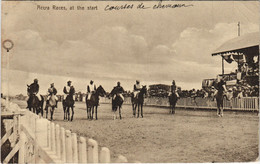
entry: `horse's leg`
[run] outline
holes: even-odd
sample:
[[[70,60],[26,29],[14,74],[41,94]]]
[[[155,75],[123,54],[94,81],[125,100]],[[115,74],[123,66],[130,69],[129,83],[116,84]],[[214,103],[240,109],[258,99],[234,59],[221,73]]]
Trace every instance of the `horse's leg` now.
[[[176,103],[174,102],[173,106],[173,110],[172,113],[175,114],[175,109]]]
[[[67,119],[69,122],[70,118],[70,107],[67,107]]]
[[[92,106],[91,109],[91,118],[93,121],[94,111],[94,106]]]
[[[51,111],[50,109],[51,114],[51,118],[50,118],[52,122],[53,119],[54,107],[51,107]]]
[[[40,108],[41,112],[41,116],[43,117],[43,104]]]
[[[139,106],[140,108],[139,104],[140,103],[137,104],[138,108],[138,113],[137,117],[139,118],[139,115],[140,110]]]
[[[64,121],[66,118],[66,108],[63,104],[64,117]]]
[[[97,110],[98,106],[96,106],[95,115],[96,113],[96,120],[98,120],[97,115]]]
[[[74,111],[73,105],[71,108],[72,112],[71,121],[73,121]]]
[[[121,107],[119,105],[119,118],[122,119],[121,114]]]
[[[48,119],[48,106],[46,109],[46,119]]]
[[[116,118],[116,116],[115,111],[116,113],[115,109],[113,112],[113,120],[117,119]]]
[[[133,116],[134,118],[135,116],[135,114],[134,103],[132,103]]]
[[[140,104],[141,108],[141,116],[143,119],[143,104]]]
[[[89,115],[88,112],[89,114],[88,110],[88,106],[86,105],[87,118],[88,120],[89,117]]]
[[[88,118],[91,119],[91,107],[88,107]]]
[[[136,117],[137,111],[136,113],[137,104],[134,104],[134,109],[135,115]]]

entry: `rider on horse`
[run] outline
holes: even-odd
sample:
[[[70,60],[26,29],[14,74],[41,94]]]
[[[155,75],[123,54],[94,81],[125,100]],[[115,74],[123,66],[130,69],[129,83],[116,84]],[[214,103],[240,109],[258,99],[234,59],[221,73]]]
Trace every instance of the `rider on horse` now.
[[[170,95],[174,95],[175,94],[178,98],[179,96],[179,95],[177,91],[177,87],[175,83],[175,79],[174,81],[173,79],[170,92]]]
[[[27,107],[25,108],[29,108],[31,104],[32,99],[32,95],[36,95],[39,101],[41,101],[41,97],[39,93],[37,92],[39,92],[39,88],[38,79],[34,79],[34,81],[30,86],[26,85],[28,86],[27,93],[29,97],[29,99],[27,101]]]
[[[120,82],[117,82],[117,86],[114,87],[110,94],[112,95],[112,99],[113,101],[116,97],[116,95],[119,95],[122,99],[124,102],[124,98],[122,94],[124,93],[124,91],[123,87],[120,86]]]
[[[87,86],[87,100],[90,100],[92,93],[93,95],[96,91],[96,85],[95,85],[93,80],[91,80],[90,83],[91,84]]]
[[[138,80],[136,80],[136,85],[135,83],[133,91],[134,97],[135,99],[137,97],[139,93],[142,88],[141,84],[140,86],[140,81]]]
[[[69,81],[67,83],[67,86],[64,86],[63,93],[64,91],[64,99],[62,100],[66,100],[66,99],[68,95],[72,95],[74,101],[74,96],[73,95],[75,94],[75,90],[73,86],[70,84],[73,82]]]
[[[58,97],[55,95],[57,94],[57,90],[54,86],[54,83],[49,84],[51,85],[49,89],[48,90],[47,105],[49,103],[49,99],[50,99],[52,95],[54,95],[56,102],[56,106],[55,106],[57,109],[57,105]]]

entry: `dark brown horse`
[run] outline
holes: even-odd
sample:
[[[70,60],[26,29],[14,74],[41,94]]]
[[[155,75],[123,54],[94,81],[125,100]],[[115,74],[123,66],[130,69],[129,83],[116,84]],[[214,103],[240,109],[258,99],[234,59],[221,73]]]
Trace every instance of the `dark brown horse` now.
[[[30,94],[29,97],[29,105],[28,103],[29,110],[38,115],[40,112],[43,117],[43,109],[44,99],[42,95],[40,95],[41,97],[41,102],[35,94]],[[27,87],[27,91],[29,92],[30,88],[27,84],[28,89]]]
[[[73,100],[73,96],[74,95],[70,94],[64,99],[62,105],[63,103],[64,116],[64,120],[72,121],[73,120],[74,112],[74,105],[75,101]],[[70,118],[70,115],[70,108],[72,113]]]
[[[118,94],[117,93],[114,99],[112,99],[112,111],[114,112],[113,119],[115,120],[117,118],[116,115],[116,111],[119,110],[119,118],[122,119],[121,112],[122,105],[124,101],[120,95]]]
[[[178,98],[176,94],[174,93],[169,96],[170,110],[170,114],[175,114],[175,110],[176,104],[178,100]]]
[[[103,96],[102,97],[106,95],[106,92],[102,86],[100,85],[96,90],[96,92],[95,93],[91,95],[90,99],[88,101],[88,97],[86,95],[86,99],[85,103],[86,101],[87,114],[87,118],[92,120],[93,118],[94,112],[95,110],[95,116],[96,120],[98,119],[97,115],[97,111],[99,103],[99,96]]]
[[[133,94],[132,93],[131,99],[133,111],[133,115],[135,118],[136,114],[136,109],[138,106],[138,112],[137,117],[139,117],[139,113],[141,109],[141,116],[143,119],[143,110],[144,96],[147,95],[147,90],[146,86],[143,86],[139,93],[138,93],[136,97],[135,98]]]

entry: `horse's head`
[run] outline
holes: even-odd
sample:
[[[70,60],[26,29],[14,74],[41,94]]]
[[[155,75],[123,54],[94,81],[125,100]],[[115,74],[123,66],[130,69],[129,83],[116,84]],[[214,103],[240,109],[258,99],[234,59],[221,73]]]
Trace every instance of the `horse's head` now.
[[[106,95],[106,92],[102,86],[101,85],[97,88],[96,93],[99,95],[97,96],[102,96],[102,97]]]
[[[141,94],[143,94],[147,95],[147,88],[145,84],[140,91]]]

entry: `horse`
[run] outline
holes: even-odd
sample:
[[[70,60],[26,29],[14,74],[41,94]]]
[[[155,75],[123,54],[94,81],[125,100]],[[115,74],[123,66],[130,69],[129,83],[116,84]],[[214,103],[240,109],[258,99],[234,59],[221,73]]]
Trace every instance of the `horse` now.
[[[51,121],[53,120],[53,116],[56,105],[56,101],[55,96],[53,93],[50,97],[50,99],[46,101],[46,120],[48,117],[48,110],[50,106],[51,110],[50,108],[51,115],[51,119],[50,117]],[[49,101],[48,105],[47,102],[47,101]]]
[[[133,117],[135,117],[136,113],[136,109],[138,105],[138,113],[137,117],[139,117],[139,112],[141,107],[141,116],[143,119],[143,107],[144,99],[144,95],[147,95],[147,90],[146,86],[143,86],[139,93],[138,93],[135,98],[133,94],[132,94],[131,98],[133,113]]]
[[[113,119],[115,120],[117,117],[116,116],[116,112],[118,108],[119,111],[119,118],[122,119],[121,115],[121,111],[122,105],[124,100],[122,98],[119,94],[116,94],[116,96],[113,100],[112,98],[112,110],[114,113]]]
[[[175,110],[176,104],[178,100],[178,98],[176,94],[174,93],[175,94],[171,94],[169,97],[170,110],[170,114],[175,114]]]
[[[42,95],[40,95],[41,97],[41,102],[35,94],[31,94],[31,101],[29,106],[29,110],[38,115],[40,112],[43,117],[43,107],[44,99]]]
[[[93,118],[94,110],[95,112],[95,116],[96,120],[98,119],[97,115],[97,111],[99,103],[99,96],[103,96],[102,97],[106,95],[106,92],[102,86],[100,85],[96,90],[96,92],[95,93],[91,95],[90,99],[88,101],[88,97],[86,95],[86,99],[85,103],[86,101],[87,114],[87,118],[92,120]]]
[[[70,94],[64,99],[62,105],[63,103],[64,116],[64,120],[72,121],[73,120],[74,112],[74,105],[75,101],[73,100],[73,96],[74,95]],[[70,115],[70,108],[72,112],[71,118]]]

